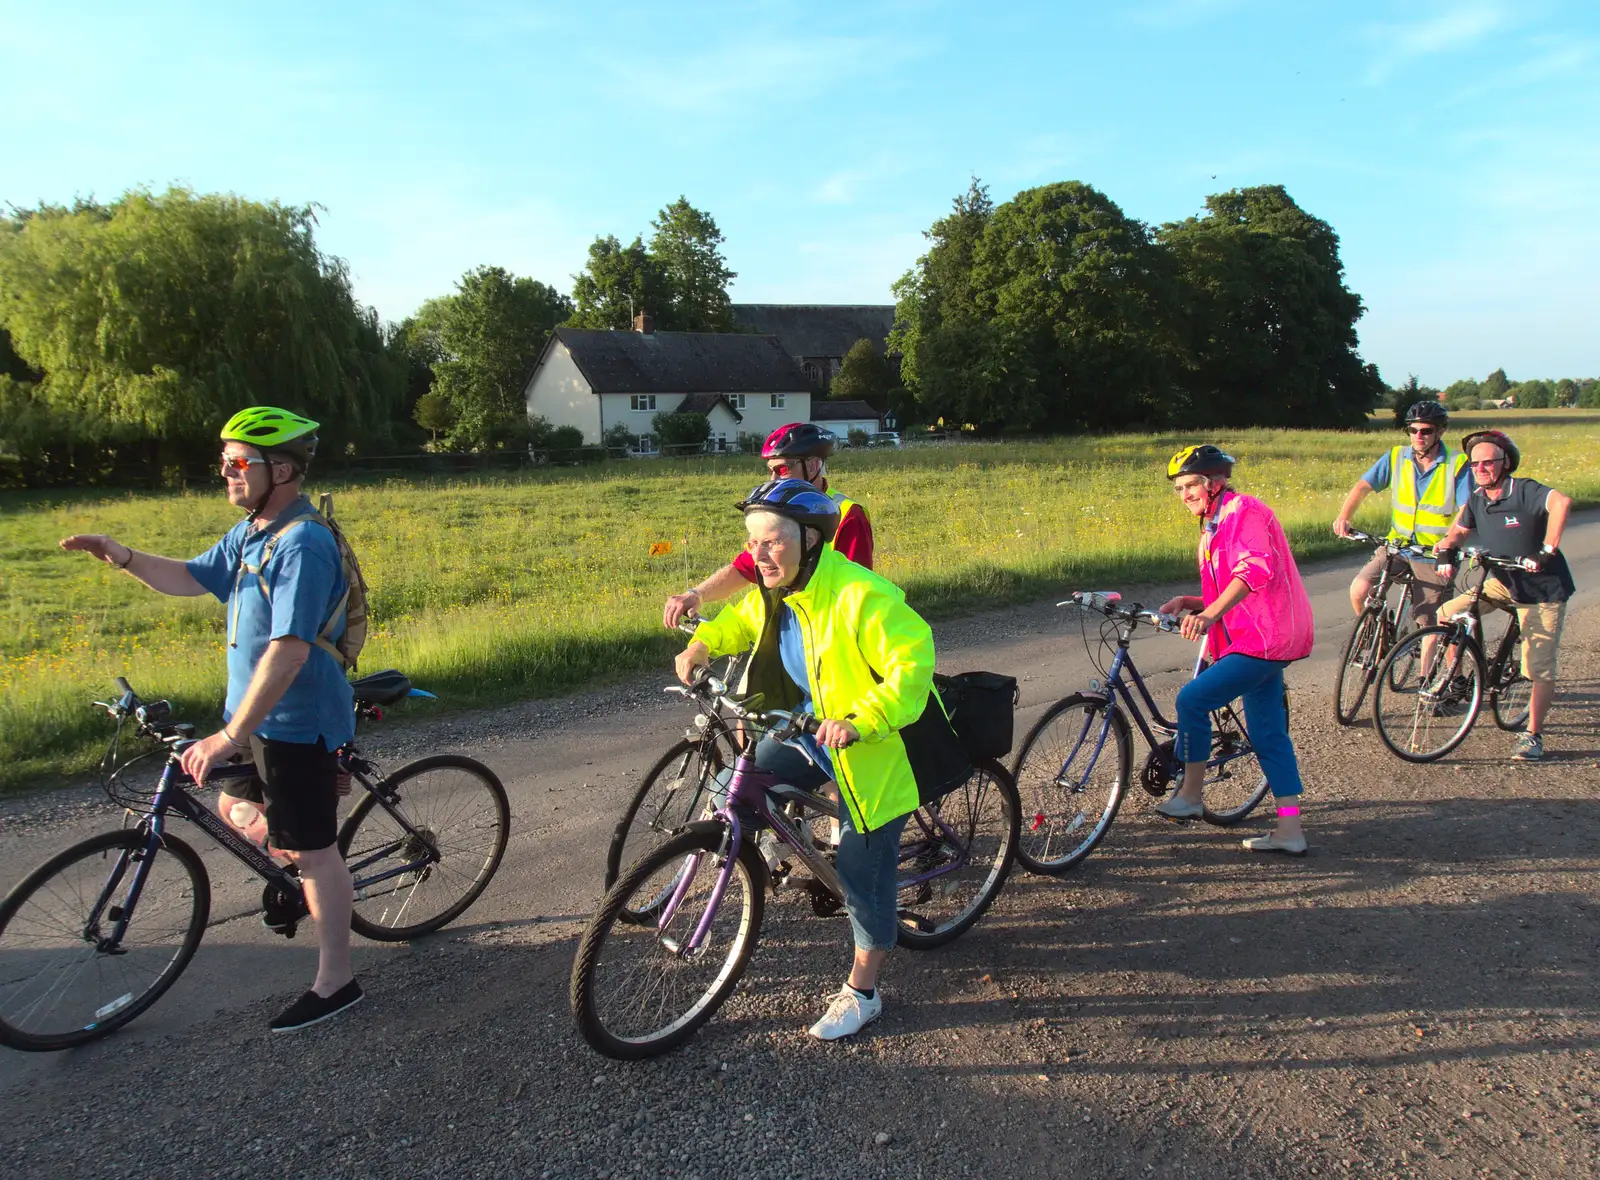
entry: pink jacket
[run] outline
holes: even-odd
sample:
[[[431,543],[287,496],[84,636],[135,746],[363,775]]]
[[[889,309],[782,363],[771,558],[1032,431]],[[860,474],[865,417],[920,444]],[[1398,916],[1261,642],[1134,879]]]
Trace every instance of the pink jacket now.
[[[1198,554],[1203,602],[1209,606],[1236,577],[1244,580],[1252,592],[1219,619],[1208,632],[1209,653],[1213,661],[1234,652],[1275,661],[1294,661],[1310,655],[1314,641],[1314,625],[1309,598],[1280,524],[1269,507],[1257,498],[1226,490],[1212,520],[1202,527]]]

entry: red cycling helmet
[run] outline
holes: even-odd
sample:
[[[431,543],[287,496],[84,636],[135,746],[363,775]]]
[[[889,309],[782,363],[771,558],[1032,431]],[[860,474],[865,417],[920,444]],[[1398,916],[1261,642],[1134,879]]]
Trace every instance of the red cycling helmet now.
[[[772,432],[765,440],[762,451],[762,458],[794,458],[815,457],[821,459],[827,459],[834,451],[834,440],[813,423],[787,423]]]
[[[1489,443],[1501,449],[1506,459],[1506,475],[1514,473],[1520,464],[1520,452],[1508,435],[1501,431],[1492,429],[1473,432],[1465,436],[1461,443],[1461,450],[1470,459],[1472,447],[1478,443]]]

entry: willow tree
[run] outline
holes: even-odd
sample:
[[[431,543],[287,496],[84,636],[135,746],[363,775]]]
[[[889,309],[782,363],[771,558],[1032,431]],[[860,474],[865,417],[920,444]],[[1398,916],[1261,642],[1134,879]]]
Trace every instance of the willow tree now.
[[[211,442],[227,416],[251,402],[283,405],[323,422],[324,451],[383,444],[402,397],[404,374],[387,353],[376,314],[354,300],[344,262],[321,253],[314,242],[315,209],[174,189],[158,195],[137,190],[108,205],[86,202],[18,212],[0,223],[0,320],[21,359],[42,374],[36,396],[52,413],[94,425],[106,436],[154,440],[191,447]]]

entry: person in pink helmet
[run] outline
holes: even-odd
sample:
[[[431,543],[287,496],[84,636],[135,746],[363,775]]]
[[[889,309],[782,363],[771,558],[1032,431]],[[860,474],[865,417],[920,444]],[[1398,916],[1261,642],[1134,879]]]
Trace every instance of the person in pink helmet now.
[[[863,505],[829,489],[826,474],[826,461],[834,450],[834,439],[812,423],[790,423],[777,428],[765,439],[762,454],[772,479],[798,478],[810,483],[840,506],[841,519],[831,547],[846,558],[870,570],[873,566],[873,532]],[[741,552],[732,561],[695,586],[667,598],[662,618],[666,628],[673,629],[687,615],[710,603],[724,599],[759,581],[755,561],[749,552]]]

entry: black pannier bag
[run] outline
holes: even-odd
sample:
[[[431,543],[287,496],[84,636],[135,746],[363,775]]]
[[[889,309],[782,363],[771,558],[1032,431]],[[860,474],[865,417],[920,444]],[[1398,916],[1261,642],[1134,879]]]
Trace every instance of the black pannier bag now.
[[[964,750],[970,758],[1002,760],[1010,753],[1014,739],[1014,711],[1018,701],[1018,683],[1016,678],[989,672],[973,671],[950,676],[935,674],[934,683],[949,715],[951,724]]]

